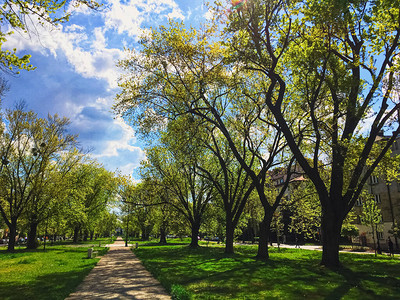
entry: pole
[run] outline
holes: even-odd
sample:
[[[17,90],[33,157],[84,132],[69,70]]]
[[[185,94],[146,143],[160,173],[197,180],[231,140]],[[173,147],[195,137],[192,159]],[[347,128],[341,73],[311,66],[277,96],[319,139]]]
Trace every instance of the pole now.
[[[129,205],[128,207],[127,222],[126,232],[126,236],[125,247],[128,247],[128,239],[129,233],[128,235],[129,225],[129,215],[130,211],[129,210]]]

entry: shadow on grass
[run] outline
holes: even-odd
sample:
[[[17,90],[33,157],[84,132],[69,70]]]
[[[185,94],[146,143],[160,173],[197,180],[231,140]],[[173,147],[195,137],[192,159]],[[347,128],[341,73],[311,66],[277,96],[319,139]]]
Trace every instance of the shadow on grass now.
[[[35,249],[16,249],[16,250],[12,252],[8,252],[7,250],[0,250],[0,260],[2,259],[15,258],[31,253],[46,253],[53,252],[57,251],[57,254],[61,254],[71,252],[81,252],[84,257],[86,253],[86,250],[82,250],[82,248],[90,248],[90,244],[86,247],[82,247],[81,249],[72,247],[67,247],[59,246],[55,246],[57,245],[46,248],[46,250],[45,250],[41,248]],[[96,251],[98,251],[98,255],[100,256],[106,254],[108,250],[108,248],[104,247],[99,247],[101,248],[96,247]]]
[[[342,267],[335,272],[344,278],[344,282],[331,291],[329,295],[325,298],[329,300],[340,299],[348,294],[353,289],[357,290],[357,292],[363,295],[364,299],[399,299],[400,291],[400,278],[397,278],[391,275],[400,274],[398,271],[398,266],[394,268],[387,264],[379,261],[375,262],[374,261],[371,267],[371,261],[363,260],[358,261],[363,261],[357,267],[362,270],[354,271],[347,267]],[[375,287],[387,287],[388,289],[397,290],[393,295],[387,294],[382,294],[380,290]]]
[[[36,281],[24,283],[0,282],[1,299],[19,300],[22,299],[65,299],[71,292],[75,291],[77,287],[83,280],[87,274],[91,271],[92,267],[87,267],[77,271],[54,273],[36,277]]]
[[[161,246],[159,247],[168,246],[181,246],[188,245],[187,243],[183,242],[172,242],[164,244],[156,242],[146,242],[146,243],[142,241],[142,245],[139,241],[138,244],[138,246],[141,247],[148,247]]]
[[[296,250],[287,250],[279,252],[271,252],[270,260],[263,262],[254,259],[255,250],[248,250],[228,255],[224,254],[222,248],[212,248],[202,247],[195,249],[180,246],[170,247],[140,248],[134,251],[151,273],[169,290],[172,284],[179,284],[184,286],[194,294],[196,299],[301,299],[305,298],[316,299],[340,299],[345,296],[351,299],[396,299],[396,295],[400,295],[400,275],[398,271],[399,263],[386,260],[376,261],[370,258],[351,255],[342,259],[349,266],[335,272],[320,266],[321,253],[316,251]]]
[[[87,251],[83,248],[74,248],[58,246],[54,246],[46,249],[46,253],[42,249],[30,250],[22,249],[12,253],[0,251],[0,299],[63,299],[76,289],[79,284],[96,264],[98,259],[87,259]],[[98,255],[103,255],[109,250],[106,248],[98,248]]]

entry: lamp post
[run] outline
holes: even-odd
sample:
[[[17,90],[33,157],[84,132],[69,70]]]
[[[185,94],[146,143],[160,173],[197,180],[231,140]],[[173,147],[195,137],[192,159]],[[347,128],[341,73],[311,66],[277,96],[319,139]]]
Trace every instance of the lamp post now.
[[[128,241],[129,233],[128,235],[129,227],[129,216],[130,212],[129,205],[128,206],[128,210],[127,219],[126,234],[125,247],[128,247]]]

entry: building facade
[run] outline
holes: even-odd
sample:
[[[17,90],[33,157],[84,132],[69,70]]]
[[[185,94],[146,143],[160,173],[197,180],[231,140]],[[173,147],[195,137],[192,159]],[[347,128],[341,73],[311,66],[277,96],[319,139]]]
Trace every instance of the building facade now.
[[[381,248],[387,250],[388,246],[388,239],[390,238],[394,244],[395,249],[399,250],[400,241],[394,237],[392,233],[390,232],[395,224],[400,222],[400,182],[399,180],[388,182],[383,179],[376,176],[370,176],[367,183],[367,189],[372,196],[380,210],[381,216],[381,224],[378,224],[375,229],[375,241],[378,242]],[[355,211],[357,216],[356,225],[359,230],[359,237],[352,240],[361,245],[373,246],[373,239],[371,226],[362,225],[362,217],[363,201],[361,197],[355,204]],[[392,155],[400,155],[400,138],[399,136],[392,146]]]

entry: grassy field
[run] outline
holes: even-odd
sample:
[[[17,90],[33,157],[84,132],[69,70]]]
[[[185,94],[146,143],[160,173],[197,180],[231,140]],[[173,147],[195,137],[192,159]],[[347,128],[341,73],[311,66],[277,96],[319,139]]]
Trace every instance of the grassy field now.
[[[142,243],[135,251],[136,255],[141,259],[148,270],[170,291],[172,285],[181,285],[192,295],[193,299],[344,299],[400,299],[400,260],[382,256],[375,258],[371,255],[341,254],[341,260],[344,267],[339,271],[335,272],[320,266],[321,252],[298,249],[283,249],[279,252],[275,249],[271,248],[271,259],[267,262],[255,261],[256,248],[252,246],[237,246],[235,255],[225,255],[222,248],[217,246],[203,247],[193,250],[175,240],[177,244],[164,246],[148,243]]]
[[[4,248],[0,250],[0,299],[63,299],[73,291],[96,264],[100,258],[86,259],[88,246],[84,247],[74,247],[58,245],[51,246],[48,242],[45,253],[42,246],[37,250],[30,250],[18,249],[13,253],[7,253]],[[95,251],[99,251],[99,255],[105,254],[108,249],[95,247]]]

